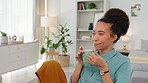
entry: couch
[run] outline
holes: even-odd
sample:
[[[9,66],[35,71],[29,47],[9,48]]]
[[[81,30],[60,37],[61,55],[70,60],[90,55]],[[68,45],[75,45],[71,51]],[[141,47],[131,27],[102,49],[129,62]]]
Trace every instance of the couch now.
[[[148,83],[148,52],[141,50],[132,50],[129,54],[129,56],[127,56],[131,59],[131,63],[133,64],[131,64],[132,70],[131,79],[131,83]]]
[[[131,83],[148,83],[148,64],[138,63],[133,63],[132,66],[132,72],[131,79]]]

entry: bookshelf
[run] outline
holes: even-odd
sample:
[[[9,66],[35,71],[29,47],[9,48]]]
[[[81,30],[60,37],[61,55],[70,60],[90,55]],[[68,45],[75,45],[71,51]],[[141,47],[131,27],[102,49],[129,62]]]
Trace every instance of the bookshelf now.
[[[95,25],[97,21],[97,20],[101,18],[106,10],[109,8],[109,1],[107,0],[77,0],[77,31],[76,36],[77,34],[76,48],[76,52],[78,51],[80,46],[81,46],[85,49],[83,50],[89,50],[93,48],[93,45],[91,41],[92,34],[92,30],[88,30],[90,22],[91,23],[93,23],[93,29]],[[90,3],[94,3],[95,4],[95,8],[91,9],[88,8],[90,7],[88,7]]]

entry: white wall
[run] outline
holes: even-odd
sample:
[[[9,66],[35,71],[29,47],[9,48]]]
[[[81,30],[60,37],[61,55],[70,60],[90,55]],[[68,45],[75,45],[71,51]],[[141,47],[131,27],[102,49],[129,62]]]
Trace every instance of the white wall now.
[[[147,7],[148,0],[110,0],[110,5],[111,9],[113,7],[117,7],[122,9],[129,15],[130,19],[130,25],[131,23],[129,31],[127,34],[131,36],[130,39],[129,45],[128,47],[132,49],[135,48],[140,48],[140,39],[148,39],[147,34],[148,36],[147,30],[148,32],[148,30],[147,26],[148,28],[147,22],[148,24],[148,13],[147,9],[148,5]],[[139,15],[139,17],[131,17],[130,14],[130,9],[132,4],[136,4],[134,3],[140,3],[141,5],[141,11]],[[122,48],[122,43],[120,39],[116,46],[116,48]]]
[[[61,0],[60,13],[60,23],[63,24],[67,23],[67,28],[71,29],[70,30],[71,38],[73,40],[74,44],[71,46],[70,47],[69,51],[71,62],[71,64],[75,64],[74,63],[76,52],[76,13],[77,9],[76,4],[76,0]]]

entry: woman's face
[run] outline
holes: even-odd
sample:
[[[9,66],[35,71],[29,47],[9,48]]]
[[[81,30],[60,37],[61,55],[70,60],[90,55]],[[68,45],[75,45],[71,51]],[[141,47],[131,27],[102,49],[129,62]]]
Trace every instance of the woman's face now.
[[[106,50],[107,51],[112,49],[113,42],[116,40],[116,35],[111,35],[112,33],[110,29],[111,25],[112,24],[101,22],[101,21],[97,23],[94,30],[93,31],[92,41],[96,50],[105,51]]]

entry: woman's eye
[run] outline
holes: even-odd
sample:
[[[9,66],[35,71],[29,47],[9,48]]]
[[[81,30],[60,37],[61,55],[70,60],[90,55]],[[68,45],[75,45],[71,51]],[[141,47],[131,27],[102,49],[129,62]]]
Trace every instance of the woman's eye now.
[[[95,35],[95,33],[92,33],[92,35]]]
[[[99,33],[99,35],[105,35],[103,33]]]

